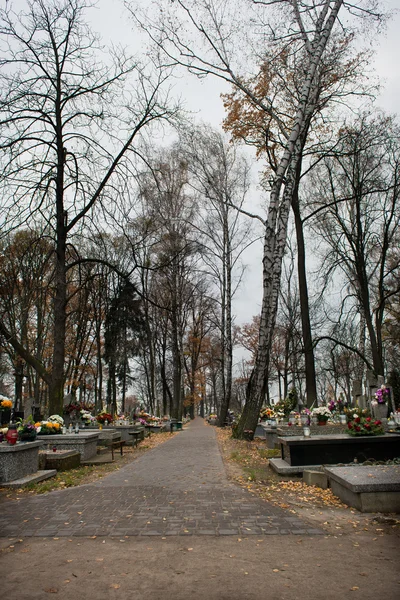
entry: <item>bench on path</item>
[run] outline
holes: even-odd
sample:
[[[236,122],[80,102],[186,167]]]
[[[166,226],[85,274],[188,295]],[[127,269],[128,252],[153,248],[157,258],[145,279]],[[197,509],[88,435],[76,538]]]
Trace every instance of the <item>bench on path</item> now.
[[[176,431],[181,430],[182,430],[183,426],[182,421],[171,421],[170,426],[170,432],[173,433],[175,426]]]
[[[114,459],[114,451],[119,449],[120,451],[121,456],[123,456],[123,448],[126,444],[125,440],[120,440],[116,441],[112,441],[106,444],[106,448],[111,449],[112,459],[113,461]]]
[[[128,435],[132,437],[133,439],[132,445],[136,447],[137,447],[138,443],[139,442],[144,440],[145,438],[145,432],[144,428],[141,428],[141,429],[130,431],[129,430]]]

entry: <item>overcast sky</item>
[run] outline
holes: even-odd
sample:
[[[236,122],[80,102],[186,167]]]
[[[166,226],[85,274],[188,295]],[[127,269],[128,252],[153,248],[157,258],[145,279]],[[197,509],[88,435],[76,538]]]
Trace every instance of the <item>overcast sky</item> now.
[[[376,41],[374,66],[381,79],[382,91],[376,104],[388,112],[399,113],[400,83],[400,71],[399,67],[400,53],[400,10],[390,22],[386,33]],[[224,115],[220,94],[229,89],[225,84],[216,78],[210,78],[200,81],[193,76],[185,75],[176,83],[176,91],[184,101],[186,108],[196,114],[196,118],[217,127],[221,126]],[[243,284],[240,291],[235,298],[234,309],[238,324],[250,321],[253,315],[259,313],[261,298],[262,281],[261,270],[261,243],[249,250],[245,257],[247,268]],[[101,29],[102,35],[114,41],[118,40],[136,50],[137,46],[137,37],[132,33],[131,26],[124,12],[121,8],[121,0],[100,0],[99,7],[93,22],[94,29]],[[390,9],[400,9],[400,0],[387,0],[384,4]],[[252,199],[257,206],[253,208],[254,212],[262,199],[255,190],[252,195]],[[255,176],[262,164],[254,168]],[[136,0],[146,4],[150,0]]]

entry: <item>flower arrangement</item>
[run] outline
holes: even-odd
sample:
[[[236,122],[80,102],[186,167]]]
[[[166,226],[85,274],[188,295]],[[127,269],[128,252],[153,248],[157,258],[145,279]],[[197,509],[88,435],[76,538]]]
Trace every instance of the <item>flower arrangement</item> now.
[[[376,420],[371,417],[359,416],[356,413],[353,420],[348,421],[348,434],[355,436],[376,435],[380,435],[384,434],[384,430],[381,421],[377,419]]]
[[[289,419],[288,424],[289,426],[296,425],[300,425],[300,413],[295,411],[291,411],[289,414]]]
[[[341,414],[343,414],[345,407],[346,403],[344,398],[342,394],[340,394],[339,398],[336,400],[332,399],[329,401],[327,406],[332,413]]]
[[[37,431],[32,417],[31,416],[25,420],[19,419],[17,426],[18,436],[20,440],[31,441],[36,440]]]
[[[79,402],[71,402],[63,408],[64,414],[70,415],[75,413],[75,414],[79,412],[81,410],[81,406]]]
[[[109,424],[110,423],[113,421],[112,415],[104,410],[103,409],[96,417],[97,423],[104,424],[106,420]]]
[[[80,411],[80,417],[84,424],[89,425],[97,420],[89,411],[83,409],[83,410]]]
[[[366,408],[362,409],[358,407],[347,407],[344,409],[344,413],[346,414],[348,422],[355,419],[357,417],[362,417],[366,418],[371,416],[370,410]]]
[[[155,416],[152,416],[148,418],[148,423],[151,424],[158,424],[160,422],[160,418]]]
[[[56,422],[44,421],[41,422],[36,424],[35,423],[36,430],[37,428],[37,433],[41,435],[51,435],[60,434],[62,433],[62,429],[60,424]]]
[[[85,402],[72,401],[64,407],[64,414],[77,414],[81,412],[82,410],[90,412],[93,410],[94,406],[93,404]]]
[[[48,422],[53,423],[57,423],[62,427],[64,424],[64,420],[60,415],[56,414],[55,415],[51,415],[48,419]]]
[[[382,384],[381,388],[378,389],[375,394],[375,400],[372,402],[379,404],[385,404],[389,401],[390,397],[390,389],[384,384]]]
[[[260,413],[260,419],[263,420],[270,420],[274,415],[274,411],[271,407],[267,407],[263,409],[262,409]]]
[[[314,408],[311,413],[312,416],[316,416],[319,423],[320,422],[327,422],[332,416],[332,412],[328,409],[330,408],[323,406],[319,406],[321,407]]]
[[[0,395],[0,410],[7,410],[12,408],[12,401],[6,397]]]

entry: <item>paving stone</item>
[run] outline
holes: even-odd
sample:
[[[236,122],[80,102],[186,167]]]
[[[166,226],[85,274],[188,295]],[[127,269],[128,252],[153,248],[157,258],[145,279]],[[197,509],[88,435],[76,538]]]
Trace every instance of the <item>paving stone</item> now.
[[[236,535],[238,534],[238,530],[236,529],[220,529],[218,530],[220,535]]]
[[[245,536],[262,535],[316,535],[321,533],[318,529],[310,528],[299,518],[294,517],[282,509],[252,495],[246,490],[228,481],[213,429],[205,426],[201,419],[196,419],[180,434],[124,467],[93,483],[50,493],[44,496],[27,497],[15,502],[1,501],[0,514],[0,528],[4,535],[22,537],[51,535],[51,537],[92,535],[115,536],[160,535],[164,536],[223,535]]]

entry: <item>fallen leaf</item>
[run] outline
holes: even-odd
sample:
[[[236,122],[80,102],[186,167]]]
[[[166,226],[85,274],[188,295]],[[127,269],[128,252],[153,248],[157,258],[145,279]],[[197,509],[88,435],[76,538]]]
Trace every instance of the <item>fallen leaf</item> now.
[[[350,591],[355,591],[359,589],[360,588],[356,586],[352,586],[354,587],[350,588]]]
[[[47,593],[58,593],[58,589],[56,588],[48,588],[43,590]]]
[[[120,585],[116,583],[112,584],[111,583],[111,588],[118,589],[120,588]]]

